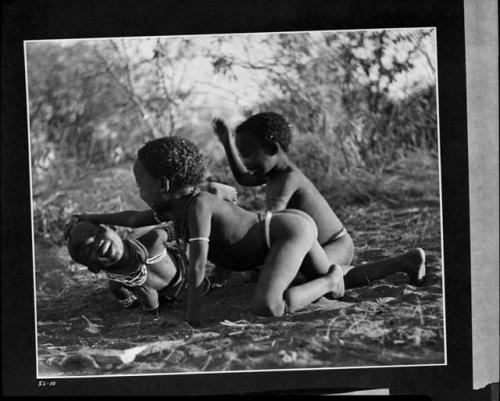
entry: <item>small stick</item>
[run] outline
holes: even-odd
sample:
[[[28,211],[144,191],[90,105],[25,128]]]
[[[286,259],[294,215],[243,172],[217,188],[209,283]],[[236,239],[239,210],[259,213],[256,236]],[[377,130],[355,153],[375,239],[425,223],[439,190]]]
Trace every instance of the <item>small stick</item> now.
[[[329,340],[330,338],[330,334],[331,328],[333,324],[339,317],[338,315],[337,317],[333,318],[329,323],[328,328],[327,326],[327,331],[324,337],[325,340]]]
[[[202,368],[200,369],[203,371],[207,368],[212,359],[212,358],[209,354],[207,358],[207,359]]]

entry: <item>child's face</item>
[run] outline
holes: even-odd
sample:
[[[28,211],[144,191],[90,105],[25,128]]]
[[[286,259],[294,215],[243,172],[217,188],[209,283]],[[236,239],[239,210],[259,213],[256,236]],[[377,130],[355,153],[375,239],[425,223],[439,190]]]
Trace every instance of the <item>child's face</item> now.
[[[161,180],[154,177],[146,170],[139,160],[136,160],[133,167],[133,171],[137,185],[138,185],[141,199],[150,207],[153,208],[165,200],[164,194],[162,191]]]
[[[68,246],[73,259],[77,262],[87,266],[94,273],[107,269],[120,261],[124,253],[124,245],[122,240],[118,233],[106,226],[82,221],[77,223],[70,232],[70,238]]]
[[[235,144],[243,163],[249,172],[254,175],[259,176],[265,175],[275,167],[276,163],[276,153],[272,151],[271,146],[255,135],[245,132],[237,132],[235,138]]]

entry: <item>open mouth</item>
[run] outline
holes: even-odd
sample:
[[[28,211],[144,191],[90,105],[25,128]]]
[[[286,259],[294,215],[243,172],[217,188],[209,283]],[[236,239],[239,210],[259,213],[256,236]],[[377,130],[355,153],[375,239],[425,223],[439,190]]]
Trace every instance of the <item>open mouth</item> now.
[[[101,241],[99,245],[98,252],[99,258],[104,259],[111,259],[113,255],[113,247],[111,242],[109,241],[103,241],[105,240]]]

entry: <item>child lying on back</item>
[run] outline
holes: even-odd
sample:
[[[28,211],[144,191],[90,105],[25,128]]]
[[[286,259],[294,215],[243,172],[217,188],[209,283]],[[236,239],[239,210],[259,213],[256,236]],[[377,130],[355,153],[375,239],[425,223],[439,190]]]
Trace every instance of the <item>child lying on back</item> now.
[[[165,246],[168,240],[168,234],[164,229],[154,228],[136,238],[130,237],[123,239],[116,231],[105,225],[100,225],[84,221],[79,221],[71,227],[67,234],[67,247],[70,255],[74,261],[88,267],[90,271],[96,274],[103,271],[109,281],[110,290],[124,308],[129,308],[139,303],[147,311],[156,311],[160,304],[160,298],[171,301],[177,300],[181,295],[186,283],[186,266],[182,253],[174,248]],[[205,291],[209,288],[208,280],[205,284]]]

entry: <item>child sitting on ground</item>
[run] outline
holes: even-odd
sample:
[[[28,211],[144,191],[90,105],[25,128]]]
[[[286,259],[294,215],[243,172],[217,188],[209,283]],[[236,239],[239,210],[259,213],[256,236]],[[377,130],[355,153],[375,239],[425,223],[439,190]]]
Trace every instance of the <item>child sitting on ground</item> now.
[[[230,167],[237,182],[244,186],[257,186],[266,184],[266,206],[268,211],[275,212],[288,208],[292,208],[304,211],[313,218],[318,228],[318,240],[326,253],[331,264],[341,265],[345,275],[344,279],[347,288],[368,283],[372,280],[386,276],[392,268],[393,273],[401,269],[401,264],[413,264],[420,259],[422,267],[425,262],[425,254],[422,249],[416,248],[402,255],[366,265],[361,269],[351,266],[354,255],[354,245],[351,237],[336,214],[315,186],[289,158],[287,153],[291,140],[291,130],[286,120],[278,114],[269,112],[255,114],[236,127],[234,142],[226,125],[221,119],[213,119],[213,126],[215,133],[224,147]],[[425,271],[423,266],[416,280],[412,280],[416,285],[421,284]]]
[[[107,226],[95,224],[87,221],[78,221],[67,232],[67,247],[70,255],[74,261],[88,267],[90,271],[97,274],[103,270],[109,281],[109,288],[118,301],[123,307],[128,308],[141,304],[146,311],[156,311],[160,305],[160,298],[172,302],[178,300],[185,286],[186,280],[186,270],[185,261],[181,252],[175,248],[165,245],[169,239],[168,231],[161,228],[154,228],[136,238],[130,236],[124,239],[114,230]],[[205,291],[209,290],[209,282],[205,281]]]
[[[333,298],[341,298],[344,293],[343,271],[337,266],[331,264],[317,240],[318,233],[313,219],[302,211],[290,209],[259,214],[244,209],[231,202],[224,201],[209,193],[197,189],[204,173],[203,159],[197,147],[187,139],[176,137],[167,137],[152,140],[139,149],[133,170],[141,197],[151,209],[144,211],[135,211],[96,215],[91,215],[94,222],[126,226],[143,226],[165,221],[174,221],[178,235],[189,244],[188,299],[186,316],[189,323],[194,324],[198,323],[203,291],[203,283],[207,259],[219,266],[238,271],[254,270],[261,266],[252,305],[253,312],[258,315],[277,316],[300,309],[326,294]],[[416,281],[422,266],[422,259],[411,260],[399,266],[399,270],[405,271]],[[297,286],[292,283],[300,269],[308,281]],[[86,219],[86,215],[80,215],[80,219]]]

